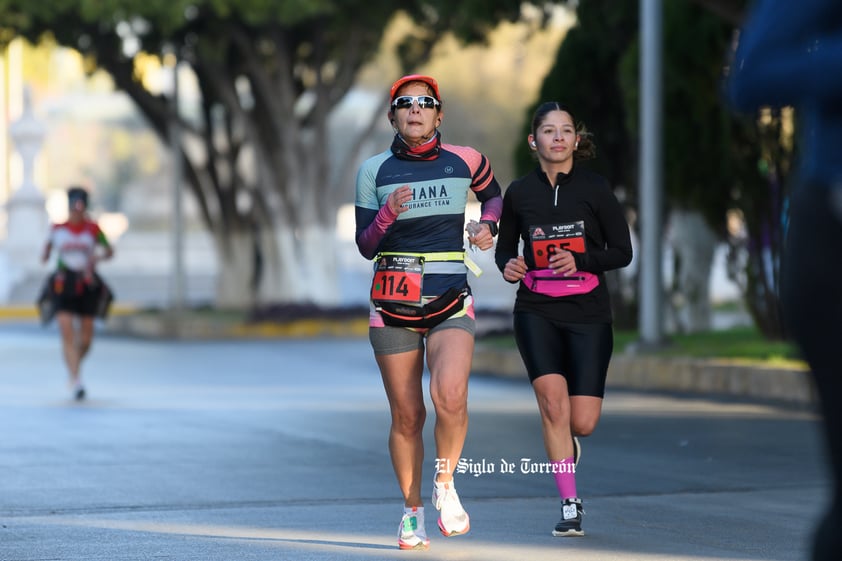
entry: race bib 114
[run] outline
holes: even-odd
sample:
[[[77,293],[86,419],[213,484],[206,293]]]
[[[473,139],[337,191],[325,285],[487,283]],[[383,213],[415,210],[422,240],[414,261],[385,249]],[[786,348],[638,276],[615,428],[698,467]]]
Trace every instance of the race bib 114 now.
[[[380,255],[377,261],[371,289],[371,299],[375,301],[386,301],[418,304],[422,303],[423,263],[423,257],[415,255],[397,254]]]

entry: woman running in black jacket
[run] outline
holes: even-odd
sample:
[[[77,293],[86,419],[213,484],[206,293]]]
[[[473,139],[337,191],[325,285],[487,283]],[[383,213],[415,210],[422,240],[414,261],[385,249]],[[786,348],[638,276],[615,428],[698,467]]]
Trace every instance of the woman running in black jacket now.
[[[558,536],[581,536],[582,503],[576,491],[575,466],[579,456],[577,436],[591,435],[600,417],[608,365],[613,349],[612,310],[603,272],[627,266],[633,257],[630,234],[623,210],[605,178],[574,164],[574,160],[593,157],[596,149],[584,127],[576,123],[570,110],[556,102],[547,102],[536,109],[528,141],[540,164],[534,171],[512,182],[505,193],[495,258],[506,282],[520,282],[514,307],[514,331],[518,348],[533,387],[541,416],[545,447],[562,502],[562,516],[552,534]],[[517,250],[523,240],[523,256]]]

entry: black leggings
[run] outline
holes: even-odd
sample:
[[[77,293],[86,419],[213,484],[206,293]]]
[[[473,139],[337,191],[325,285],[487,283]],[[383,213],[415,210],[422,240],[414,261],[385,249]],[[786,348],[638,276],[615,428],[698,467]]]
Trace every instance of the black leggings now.
[[[567,382],[569,395],[604,397],[607,370],[613,350],[613,331],[611,323],[578,323],[554,321],[529,312],[515,312],[514,317],[514,333],[518,348],[531,382],[541,376],[549,374],[562,374]]]
[[[842,209],[840,204],[835,210],[830,197],[831,189],[820,185],[804,185],[796,189],[791,200],[791,216],[786,249],[782,259],[782,289],[781,300],[785,324],[798,344],[811,370],[818,394],[828,445],[834,488],[834,493],[826,515],[820,524],[816,535],[813,558],[817,561],[839,561],[842,557],[842,448],[842,378],[839,350],[842,314]]]

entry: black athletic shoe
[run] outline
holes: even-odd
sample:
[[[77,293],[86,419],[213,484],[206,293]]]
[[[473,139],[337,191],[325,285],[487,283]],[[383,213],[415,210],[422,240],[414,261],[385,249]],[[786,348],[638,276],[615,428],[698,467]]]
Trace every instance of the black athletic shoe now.
[[[577,467],[582,454],[582,450],[581,445],[577,437],[573,436],[573,449],[574,467]]]
[[[572,537],[585,536],[581,526],[582,516],[584,513],[581,500],[577,498],[568,498],[563,501],[561,509],[562,516],[560,520],[556,525],[552,533],[555,537]]]
[[[75,392],[74,395],[76,401],[80,401],[84,400],[85,396],[85,391],[83,387],[78,387]]]

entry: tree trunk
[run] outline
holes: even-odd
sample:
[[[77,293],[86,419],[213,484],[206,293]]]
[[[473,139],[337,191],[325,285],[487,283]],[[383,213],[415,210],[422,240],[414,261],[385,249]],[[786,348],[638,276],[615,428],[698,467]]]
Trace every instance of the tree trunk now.
[[[711,314],[710,287],[711,269],[718,239],[706,222],[701,213],[692,210],[674,209],[670,213],[668,242],[672,248],[674,257],[674,276],[670,299],[668,305],[674,329],[679,332],[688,333],[708,330],[712,327]]]
[[[219,264],[215,305],[223,309],[244,309],[280,303],[313,304],[328,307],[341,305],[337,281],[338,277],[336,247],[336,241],[333,229],[315,226],[296,235],[291,228],[278,227],[276,231],[242,232],[230,235],[222,242],[215,240]]]
[[[256,261],[255,256],[255,238],[253,233],[248,231],[230,234],[224,241],[215,236],[218,259],[217,287],[215,306],[221,309],[248,309],[254,305],[253,291]]]
[[[260,306],[283,303],[312,304],[328,307],[340,305],[337,281],[335,235],[333,229],[319,226],[305,227],[296,232],[289,228],[281,225],[273,232],[267,232],[261,235],[262,269],[256,304]]]

